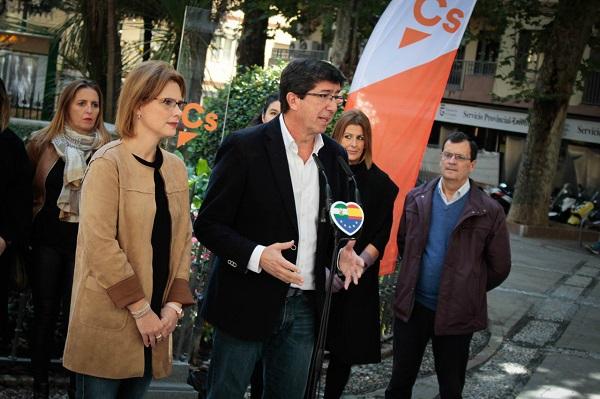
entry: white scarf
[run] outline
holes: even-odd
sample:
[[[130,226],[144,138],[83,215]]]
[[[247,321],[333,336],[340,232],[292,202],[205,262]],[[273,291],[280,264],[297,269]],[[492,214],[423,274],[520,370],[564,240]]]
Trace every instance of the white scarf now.
[[[80,134],[65,125],[65,132],[55,137],[52,142],[58,154],[63,160],[65,164],[63,179],[63,186],[57,201],[57,205],[60,211],[59,219],[63,221],[75,223],[79,222],[79,205],[81,184],[83,179],[87,163],[86,161],[90,156],[100,145],[101,141],[99,132],[97,130],[88,135]]]

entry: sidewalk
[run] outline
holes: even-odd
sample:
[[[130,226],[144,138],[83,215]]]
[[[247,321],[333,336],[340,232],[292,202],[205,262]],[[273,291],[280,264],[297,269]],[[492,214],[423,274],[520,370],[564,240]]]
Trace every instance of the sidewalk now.
[[[539,398],[584,399],[600,399],[600,277],[600,257],[591,254],[572,241],[555,241],[534,239],[511,236],[513,268],[507,281],[488,295],[491,336],[485,348],[470,361],[464,395],[464,399],[506,399],[510,398],[527,399]],[[431,399],[437,396],[437,382],[434,375],[418,379],[413,395],[413,399]],[[344,398],[383,398],[385,389],[385,383],[378,390],[345,395]],[[379,373],[378,378],[389,380],[391,360],[387,359],[375,370],[371,369],[370,373]],[[351,379],[361,371],[354,370]]]
[[[513,268],[507,281],[488,295],[490,325],[488,331],[474,335],[475,346],[483,346],[482,350],[478,350],[470,362],[464,394],[464,399],[537,399],[541,398],[564,399],[600,399],[600,257],[589,253],[574,241],[552,241],[511,236]],[[380,364],[354,367],[344,398],[382,398],[391,374],[391,356],[387,356]],[[193,398],[197,396],[185,382],[188,365],[180,364],[169,379],[153,382],[148,399],[170,398],[174,399]],[[423,377],[418,379],[413,395],[413,399],[434,399],[437,395],[437,382],[432,372],[432,365],[429,358],[422,366]],[[0,392],[0,399],[29,398],[26,388]],[[67,398],[63,391],[58,390],[52,399]],[[390,343],[384,343],[384,354],[391,354]]]

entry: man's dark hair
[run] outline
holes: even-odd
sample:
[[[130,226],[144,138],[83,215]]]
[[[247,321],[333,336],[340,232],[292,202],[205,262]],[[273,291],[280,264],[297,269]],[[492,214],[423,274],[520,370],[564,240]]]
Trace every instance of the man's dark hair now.
[[[443,143],[442,150],[444,149],[446,143],[449,141],[453,143],[459,143],[464,141],[468,142],[470,146],[470,150],[471,154],[470,155],[471,161],[475,161],[477,157],[478,147],[475,141],[471,139],[468,135],[459,131],[457,131],[450,134]]]
[[[281,113],[286,113],[289,109],[286,97],[287,93],[291,92],[297,94],[300,98],[304,98],[305,94],[314,88],[320,82],[325,81],[340,84],[341,87],[346,79],[342,72],[332,64],[326,61],[311,59],[294,59],[285,67],[281,74],[279,95],[281,103]]]

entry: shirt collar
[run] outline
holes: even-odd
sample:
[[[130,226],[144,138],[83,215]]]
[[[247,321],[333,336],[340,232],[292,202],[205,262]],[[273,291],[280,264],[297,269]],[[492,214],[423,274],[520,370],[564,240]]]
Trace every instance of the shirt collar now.
[[[287,128],[284,119],[283,114],[280,114],[279,121],[282,133],[283,142],[286,149],[292,149],[297,154],[298,148],[296,142]],[[313,149],[312,153],[318,154],[319,150],[324,146],[324,142],[321,133],[315,136]]]
[[[465,183],[456,191],[453,197],[454,198],[446,198],[442,188],[443,177],[441,177],[437,185],[437,189],[438,189],[443,198],[450,202],[453,202],[463,197],[470,189],[470,179],[467,179]]]

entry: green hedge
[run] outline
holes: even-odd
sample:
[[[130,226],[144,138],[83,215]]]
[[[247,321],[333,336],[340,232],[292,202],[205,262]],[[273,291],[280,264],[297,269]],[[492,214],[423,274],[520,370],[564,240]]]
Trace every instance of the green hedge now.
[[[206,159],[211,166],[222,138],[233,132],[248,126],[253,118],[260,112],[267,96],[279,90],[279,79],[285,64],[281,64],[264,69],[257,66],[250,68],[236,76],[229,85],[218,91],[215,97],[204,98],[204,107],[207,112],[215,112],[218,116],[218,128],[211,133],[204,130],[198,130],[199,136],[191,141],[180,149],[181,153],[189,167],[194,167],[199,159]],[[330,124],[326,133],[330,135],[333,126],[341,113],[341,108]],[[229,104],[226,103],[229,97]]]
[[[9,125],[9,127],[15,134],[23,139],[27,137],[33,132],[42,128],[48,125],[50,123],[47,121],[31,120],[27,119],[11,118]]]

